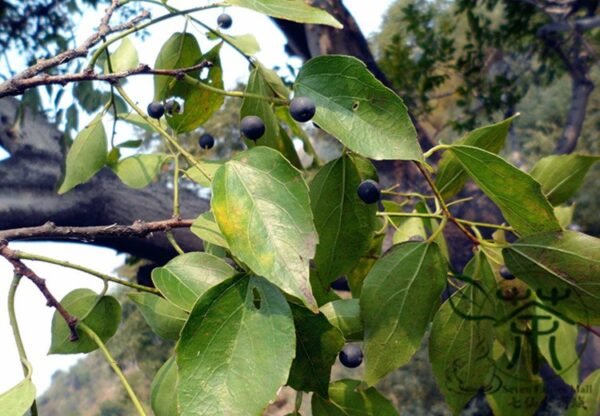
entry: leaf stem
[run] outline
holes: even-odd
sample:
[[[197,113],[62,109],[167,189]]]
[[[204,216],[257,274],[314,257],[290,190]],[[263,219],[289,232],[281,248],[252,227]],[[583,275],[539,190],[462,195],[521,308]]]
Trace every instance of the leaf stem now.
[[[159,293],[156,289],[141,285],[108,275],[96,271],[92,269],[65,261],[30,253],[15,250],[14,255],[20,259],[45,262],[46,263],[53,264],[83,272],[99,278],[105,281],[109,281],[138,290],[156,294]]]
[[[450,147],[449,145],[441,144],[440,144],[433,147],[423,154],[423,155],[425,159],[429,158],[436,152],[440,150],[446,149]]]
[[[420,162],[415,162],[415,164],[426,180],[433,192],[436,197],[436,201],[440,204],[440,207],[444,215],[460,229],[471,241],[476,246],[480,244],[479,240],[465,227],[463,223],[453,216],[449,210],[440,192],[433,181],[430,174],[426,168]]]
[[[178,218],[180,217],[180,210],[179,189],[179,175],[180,171],[179,166],[179,154],[175,154],[174,157],[173,192],[173,217]]]
[[[165,233],[165,234],[169,242],[175,250],[177,253],[181,255],[185,253],[181,247],[180,247],[175,238],[173,232],[170,230]]]
[[[447,203],[447,207],[457,205],[464,202],[468,202],[474,199],[472,198],[474,197],[467,197],[463,198]]]
[[[424,218],[443,219],[445,215],[429,213],[407,212],[377,212],[377,216],[392,217],[413,217]]]
[[[146,416],[146,413],[141,403],[118,365],[118,364],[109,351],[104,343],[96,333],[84,323],[80,321],[76,327],[84,332],[93,340],[103,353],[107,361],[120,380],[128,394],[139,415]]]
[[[228,91],[208,85],[208,84],[195,79],[189,75],[185,73],[183,81],[194,86],[225,96],[240,98],[251,98],[258,99],[274,103],[275,104],[281,104],[285,105],[289,104],[289,100],[285,99],[267,96],[239,91]]]
[[[473,221],[461,219],[456,218],[457,221],[463,224],[472,226],[476,227],[491,228],[503,230],[512,232],[513,228],[510,226],[499,225],[495,224],[475,221]]]
[[[384,190],[380,193],[390,195],[399,196],[407,198],[419,198],[424,200],[425,199],[435,199],[435,195],[424,195],[420,193],[414,192],[406,192],[408,193],[401,192],[397,192],[390,190]]]
[[[25,378],[31,380],[32,374],[32,369],[27,357],[26,352],[19,328],[15,310],[15,297],[18,286],[21,280],[22,276],[17,273],[15,273],[9,289],[8,298],[8,309],[9,319],[20,360]],[[34,400],[30,408],[31,416],[37,416],[38,414],[36,401]]]
[[[442,233],[448,221],[448,219],[445,215],[436,229],[431,235],[428,239],[427,242],[431,243],[432,242]]]

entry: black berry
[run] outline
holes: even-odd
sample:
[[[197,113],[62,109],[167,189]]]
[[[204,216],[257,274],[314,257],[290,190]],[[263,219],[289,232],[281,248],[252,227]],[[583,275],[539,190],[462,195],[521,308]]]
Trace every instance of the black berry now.
[[[289,111],[293,119],[300,122],[306,122],[312,119],[316,111],[316,107],[313,101],[306,97],[295,97],[290,103]]]
[[[346,344],[342,350],[339,355],[340,362],[346,367],[351,368],[355,368],[359,366],[363,360],[363,353],[360,347],[354,344]]]
[[[499,272],[502,278],[503,278],[506,280],[511,280],[515,279],[515,277],[506,266],[503,265],[500,269]]]
[[[225,13],[222,14],[217,17],[217,23],[220,28],[225,29],[229,29],[232,25],[232,19],[230,15]]]
[[[330,287],[335,290],[342,291],[350,291],[350,287],[348,281],[345,277],[340,277],[331,283]]]
[[[173,100],[170,100],[166,102],[164,109],[167,114],[172,115],[176,113],[179,113],[181,108],[178,102]]]
[[[245,116],[241,121],[240,129],[243,135],[248,139],[256,141],[264,135],[265,131],[265,127],[264,123],[260,117],[256,116]]]
[[[163,115],[165,110],[164,105],[158,102],[153,102],[149,104],[147,108],[147,112],[149,116],[156,119],[160,119]]]
[[[359,186],[357,191],[358,195],[362,201],[368,204],[371,204],[376,202],[380,199],[381,193],[379,186],[376,181],[370,180],[364,180]]]
[[[199,146],[203,149],[211,149],[214,145],[215,141],[213,136],[209,134],[205,133],[200,136],[199,141]]]

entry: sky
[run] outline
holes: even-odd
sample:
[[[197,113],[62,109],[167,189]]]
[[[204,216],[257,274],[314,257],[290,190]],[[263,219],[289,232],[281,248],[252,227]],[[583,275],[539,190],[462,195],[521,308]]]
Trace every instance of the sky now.
[[[50,384],[52,374],[59,369],[66,370],[83,355],[46,355],[50,344],[50,327],[53,311],[45,305],[43,297],[30,281],[23,279],[16,296],[16,314],[29,359],[33,367],[33,380],[40,395]],[[11,243],[12,248],[39,254],[83,265],[109,275],[123,263],[125,256],[117,254],[111,250],[88,245],[68,243],[37,243]],[[254,34],[262,48],[257,58],[268,67],[285,64],[289,59],[283,50],[285,39],[267,17],[244,9],[230,8],[228,12],[233,18],[233,27],[226,32],[233,35]],[[12,271],[7,262],[0,260],[0,392],[7,390],[19,382],[23,377],[22,372],[8,319],[6,298],[12,277]],[[102,281],[79,272],[33,261],[30,265],[42,277],[46,279],[50,290],[59,300],[73,289],[85,287],[98,291],[102,290]],[[344,0],[345,4],[356,19],[362,31],[367,35],[378,30],[383,14],[394,0]],[[139,53],[140,62],[153,64],[160,47],[173,31],[183,29],[183,22],[169,21],[153,30],[151,36],[143,41],[136,38],[132,39]],[[247,62],[228,47],[224,47],[222,53],[224,76],[226,88],[233,88],[238,81],[245,81],[248,75]],[[127,92],[144,107],[152,98],[152,88],[148,88],[148,78],[138,77],[127,84]],[[81,19],[77,34],[79,40],[88,36],[90,28],[97,26],[99,19],[98,13],[89,12]],[[196,15],[208,24],[215,21],[221,10],[212,10]],[[173,6],[189,7],[190,1],[170,1]],[[129,129],[117,130],[118,135],[128,139]],[[191,29],[199,39],[204,31]],[[5,152],[0,148],[0,159],[6,156]],[[207,43],[201,41],[201,46],[205,51]],[[85,117],[79,125],[85,125]]]

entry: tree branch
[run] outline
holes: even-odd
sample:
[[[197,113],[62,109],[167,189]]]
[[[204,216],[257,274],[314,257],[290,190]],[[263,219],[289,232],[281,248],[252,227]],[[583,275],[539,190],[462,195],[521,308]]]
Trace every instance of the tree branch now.
[[[4,241],[5,246],[9,241],[31,239],[71,239],[85,241],[93,240],[100,237],[117,238],[135,237],[144,238],[154,232],[165,232],[177,228],[190,228],[194,219],[186,219],[172,218],[164,220],[149,222],[145,222],[139,220],[130,225],[121,225],[115,224],[100,226],[86,226],[82,227],[58,226],[51,222],[35,227],[29,227],[0,231],[0,245]]]
[[[117,0],[113,0],[111,4],[106,10],[105,14],[101,20],[99,27],[96,33],[87,38],[80,46],[63,52],[53,57],[46,59],[42,59],[5,82],[0,85],[0,97],[8,95],[17,95],[20,93],[12,94],[5,94],[4,91],[12,91],[18,83],[36,76],[41,73],[78,58],[87,56],[90,49],[96,45],[109,34],[119,32],[133,27],[141,21],[149,17],[149,13],[145,10],[139,15],[128,22],[112,27],[108,24],[115,10],[122,4]]]
[[[69,314],[48,289],[45,280],[40,277],[20,260],[15,254],[13,250],[9,249],[6,241],[0,241],[0,255],[6,259],[14,268],[14,273],[26,277],[35,284],[46,299],[47,303],[47,306],[55,308],[63,318],[67,324],[71,332],[70,341],[78,341],[78,336],[76,328],[78,322],[77,318]]]
[[[136,75],[159,75],[172,76],[180,80],[187,73],[203,69],[212,66],[212,62],[207,61],[203,61],[198,64],[187,68],[180,68],[172,70],[160,69],[152,69],[148,64],[140,64],[135,68],[126,71],[122,71],[108,74],[99,74],[92,70],[86,69],[78,73],[58,75],[41,74],[30,78],[18,79],[13,79],[12,82],[8,82],[0,85],[0,98],[8,96],[17,96],[32,88],[43,85],[65,85],[73,82],[92,81],[104,81],[112,84],[121,79]]]

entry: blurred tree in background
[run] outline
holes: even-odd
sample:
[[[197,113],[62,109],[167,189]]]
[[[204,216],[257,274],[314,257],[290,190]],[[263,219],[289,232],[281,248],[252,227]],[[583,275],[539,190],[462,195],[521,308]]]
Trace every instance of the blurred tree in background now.
[[[593,87],[600,81],[598,63],[600,40],[600,17],[593,2],[581,2],[436,0],[399,0],[392,5],[385,15],[381,30],[371,41],[379,65],[433,138],[449,143],[460,137],[460,133],[486,123],[521,113],[512,125],[507,150],[514,164],[531,169],[532,161],[553,153],[597,153],[599,148],[597,133],[600,126],[600,92]],[[596,166],[587,178],[589,192],[577,196],[576,224],[593,234],[600,234],[600,218],[593,213],[600,202],[600,169]]]

